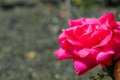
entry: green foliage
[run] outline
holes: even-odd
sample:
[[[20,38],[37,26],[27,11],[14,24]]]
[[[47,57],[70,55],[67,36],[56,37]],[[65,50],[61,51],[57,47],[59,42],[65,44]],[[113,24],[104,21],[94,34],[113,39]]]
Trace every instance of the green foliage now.
[[[40,0],[44,3],[51,3],[55,5],[59,5],[60,3],[66,1],[64,0]]]
[[[96,76],[92,76],[88,77],[91,79],[89,80],[104,80],[109,77],[109,75],[104,73],[100,74],[99,72]]]

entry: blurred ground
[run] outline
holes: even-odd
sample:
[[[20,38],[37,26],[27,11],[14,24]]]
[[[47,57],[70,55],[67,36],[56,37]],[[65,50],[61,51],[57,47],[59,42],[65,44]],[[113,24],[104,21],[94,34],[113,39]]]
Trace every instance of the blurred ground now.
[[[84,76],[76,76],[73,66],[72,61],[66,61],[68,60],[62,61],[58,61],[54,55],[53,54],[54,50],[58,49],[60,47],[59,46],[56,39],[61,30],[61,28],[65,28],[69,25],[67,24],[68,14],[69,10],[66,10],[66,6],[65,2],[60,1],[60,5],[56,2],[55,4],[47,3],[43,3],[39,0],[1,0],[0,9],[0,80],[89,80],[89,76],[94,76],[101,72],[102,74],[101,68],[97,67],[83,75]],[[100,6],[93,7],[95,8],[84,10],[83,8],[71,7],[71,9],[70,18],[74,19],[82,17],[99,17],[103,13],[105,9],[101,9]]]

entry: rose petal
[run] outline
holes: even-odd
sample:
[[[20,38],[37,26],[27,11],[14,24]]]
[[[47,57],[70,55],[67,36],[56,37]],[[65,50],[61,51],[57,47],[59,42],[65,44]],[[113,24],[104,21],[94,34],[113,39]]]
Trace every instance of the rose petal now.
[[[112,13],[105,13],[105,14],[98,19],[98,20],[100,23],[104,23],[109,19],[111,21],[115,21],[114,14]]]
[[[88,56],[90,52],[90,49],[82,49],[78,51],[75,50],[74,53],[75,55],[81,57],[79,58],[84,58]]]
[[[110,61],[112,60],[112,56],[115,54],[114,51],[110,50],[106,50],[108,51],[99,52],[96,58],[97,62],[104,65],[110,65],[111,64]]]
[[[70,39],[74,41],[78,39],[77,38],[75,35],[75,31],[76,27],[72,27],[74,28],[70,28],[65,30],[65,34],[68,40],[69,39]]]
[[[71,49],[72,46],[67,39],[65,32],[65,29],[63,32],[57,39],[59,43],[62,48],[67,50]]]
[[[109,32],[109,34],[97,45],[93,47],[95,48],[96,47],[105,46],[112,38],[112,31]]]
[[[85,22],[88,24],[97,24],[97,19],[95,18],[85,18]]]
[[[108,58],[107,60],[102,63],[98,64],[103,68],[104,68],[111,65],[113,60],[113,58]]]
[[[120,57],[120,53],[116,53],[118,54],[115,54],[115,60],[119,59]]]
[[[71,58],[73,57],[69,51],[69,53],[63,49],[61,48],[54,52],[54,55],[57,56],[57,57],[59,60]]]
[[[82,18],[75,20],[70,20],[69,18],[68,22],[70,27],[80,26],[84,24],[97,24],[97,19],[95,18]]]
[[[115,29],[114,32],[115,32],[114,37],[115,42],[120,43],[120,29]]]
[[[77,76],[78,75],[81,75],[89,70],[97,65],[98,65],[96,61],[94,59],[96,58],[92,58],[92,57],[88,59],[79,60],[81,61],[77,60],[74,60],[74,67],[76,71]]]
[[[77,59],[78,58],[74,59],[74,65],[76,72],[77,75],[80,75],[84,73],[97,65],[99,64],[96,62],[96,58],[97,54],[95,50],[94,49],[90,51],[92,52],[92,53],[88,55],[84,58],[79,59],[81,58]]]
[[[118,27],[120,27],[120,22],[117,22]]]
[[[86,18],[83,18],[75,20],[70,20],[69,18],[68,22],[70,27],[78,26],[82,25],[85,19]]]
[[[106,24],[107,27],[108,25],[108,27],[113,29],[117,27],[117,22],[116,24],[115,18],[113,13],[105,13],[103,16],[98,19],[99,23],[102,24]]]
[[[71,45],[82,46],[81,42],[80,44],[78,38],[79,37],[76,37],[75,33],[75,29],[78,27],[75,27],[71,28],[65,30],[66,37],[69,43],[73,44]]]

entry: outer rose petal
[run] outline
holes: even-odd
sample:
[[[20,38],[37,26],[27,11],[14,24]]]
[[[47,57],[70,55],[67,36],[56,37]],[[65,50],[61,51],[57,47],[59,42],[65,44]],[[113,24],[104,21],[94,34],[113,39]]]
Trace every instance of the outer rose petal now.
[[[69,26],[71,27],[78,26],[82,25],[85,19],[86,18],[80,18],[82,19],[72,20],[68,20]]]
[[[115,21],[114,14],[112,13],[106,13],[98,19],[100,23],[103,23],[107,21],[108,18],[110,21]]]
[[[85,23],[88,24],[97,24],[97,19],[95,18],[85,18]]]
[[[84,24],[96,24],[97,23],[97,19],[95,18],[79,18],[81,19],[73,20],[68,20],[69,26],[71,27],[80,26]]]
[[[120,28],[120,22],[117,22],[117,24]]]
[[[60,34],[60,35],[57,39],[61,47],[66,50],[70,49],[72,46],[68,41],[66,38],[65,31],[64,29],[62,34]]]
[[[106,51],[102,52],[99,52],[96,58],[96,59],[98,63],[106,66],[106,65],[109,66],[111,64],[112,56],[115,54],[114,51]]]
[[[65,59],[72,58],[72,55],[70,53],[66,53],[68,52],[63,49],[61,48],[54,52],[54,53],[57,57],[59,60]]]
[[[105,24],[106,20],[110,26],[109,27],[109,28],[113,28],[111,29],[116,28],[117,24],[115,20],[114,14],[112,13],[105,13],[103,16],[98,19],[99,23],[104,24]]]
[[[57,39],[60,44],[61,44],[61,41],[63,41],[67,38],[66,37],[64,30],[63,33],[61,33]]]
[[[98,65],[97,60],[96,62],[97,51],[93,50],[91,50],[91,53],[87,56],[84,58],[78,59],[74,59],[74,65],[76,72],[77,75],[80,75],[84,73],[97,65]]]
[[[97,65],[98,65],[98,64],[95,59],[96,58],[91,57],[90,58],[81,60],[80,61],[78,60],[74,60],[74,65],[76,72],[77,75],[81,75],[89,70]]]

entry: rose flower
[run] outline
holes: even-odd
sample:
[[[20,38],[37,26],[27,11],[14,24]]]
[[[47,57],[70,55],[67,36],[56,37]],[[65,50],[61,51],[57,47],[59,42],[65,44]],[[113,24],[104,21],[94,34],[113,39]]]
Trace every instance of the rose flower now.
[[[95,18],[82,18],[75,20],[69,20],[68,22],[70,27],[67,29],[63,29],[63,31],[57,39],[61,47],[60,49],[56,50],[54,54],[56,55],[59,60],[68,59],[72,59],[73,61],[77,76],[78,75],[80,75],[84,73],[94,67],[98,65],[100,65],[103,67],[105,67],[111,65],[113,60],[119,58],[120,56],[120,22],[116,22],[113,13],[105,13],[104,15],[97,19]]]

